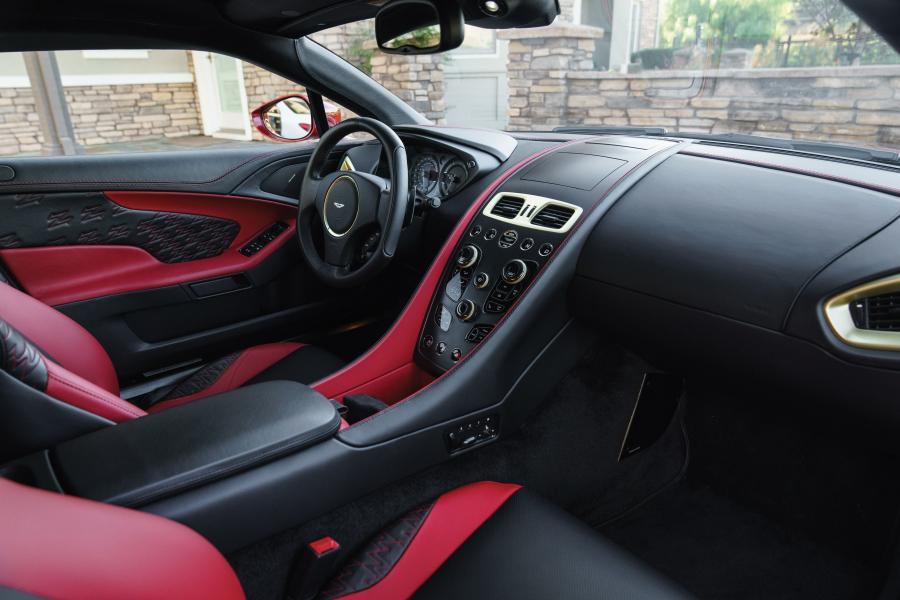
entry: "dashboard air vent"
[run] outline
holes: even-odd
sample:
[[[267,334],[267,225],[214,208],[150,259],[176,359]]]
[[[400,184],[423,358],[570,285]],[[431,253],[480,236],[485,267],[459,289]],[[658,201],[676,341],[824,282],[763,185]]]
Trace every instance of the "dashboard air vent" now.
[[[525,203],[525,199],[514,196],[504,196],[497,201],[491,210],[491,214],[510,219],[516,218]]]
[[[851,303],[849,308],[854,322],[857,328],[880,331],[900,331],[900,293],[889,293],[857,300]]]
[[[535,225],[552,229],[562,229],[573,215],[575,211],[569,207],[557,205],[548,205],[543,208],[532,218],[531,223]]]

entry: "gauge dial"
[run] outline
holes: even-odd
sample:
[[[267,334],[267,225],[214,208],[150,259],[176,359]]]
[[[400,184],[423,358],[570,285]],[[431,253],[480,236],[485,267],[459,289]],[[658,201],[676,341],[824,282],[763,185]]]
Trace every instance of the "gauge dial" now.
[[[428,195],[434,192],[440,178],[440,167],[438,161],[433,156],[423,155],[414,160],[412,171],[412,181],[417,191],[422,195]]]
[[[452,159],[445,164],[440,174],[440,188],[441,196],[445,198],[455,194],[465,183],[468,178],[468,171],[462,160],[458,159]]]

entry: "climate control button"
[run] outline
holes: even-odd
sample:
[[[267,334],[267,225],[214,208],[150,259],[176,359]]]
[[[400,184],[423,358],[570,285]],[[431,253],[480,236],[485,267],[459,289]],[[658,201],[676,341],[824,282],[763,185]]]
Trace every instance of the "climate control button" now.
[[[501,272],[501,277],[505,283],[513,285],[517,284],[523,281],[527,275],[528,271],[528,267],[526,263],[519,259],[514,259],[505,264]]]
[[[456,307],[456,314],[462,321],[471,321],[477,314],[477,305],[470,300],[466,299],[458,303]]]

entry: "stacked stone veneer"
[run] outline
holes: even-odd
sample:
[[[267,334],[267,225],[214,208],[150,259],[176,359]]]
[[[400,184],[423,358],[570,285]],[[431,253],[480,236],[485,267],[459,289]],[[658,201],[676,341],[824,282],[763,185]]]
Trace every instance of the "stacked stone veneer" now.
[[[532,37],[527,30],[502,33],[509,40],[509,129],[546,129],[562,124],[599,124],[615,126],[659,126],[691,132],[743,132],[790,138],[825,139],[861,144],[896,146],[900,143],[900,66],[874,66],[846,68],[772,69],[738,69],[710,71],[653,71],[629,75],[592,70],[592,38],[598,31],[592,28],[550,26],[538,37]]]
[[[395,95],[434,122],[440,124],[445,122],[444,84],[444,60],[441,54],[412,56],[392,55],[376,52],[371,61],[373,78]]]
[[[173,137],[202,134],[200,116],[192,83],[161,83],[157,84],[108,85],[66,87],[65,92],[77,142],[84,146],[162,137]],[[30,88],[0,89],[0,155],[23,153],[40,153],[42,139],[33,95]]]

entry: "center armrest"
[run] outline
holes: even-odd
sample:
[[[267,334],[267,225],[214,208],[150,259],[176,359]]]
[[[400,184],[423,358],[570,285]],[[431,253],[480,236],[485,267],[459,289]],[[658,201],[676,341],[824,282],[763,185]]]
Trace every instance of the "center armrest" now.
[[[139,506],[236,473],[297,451],[333,436],[339,429],[341,419],[332,403],[313,389],[295,382],[275,381],[252,385],[208,397],[111,427],[105,428],[63,443],[51,451],[51,456],[64,491],[77,496],[127,506]]]

